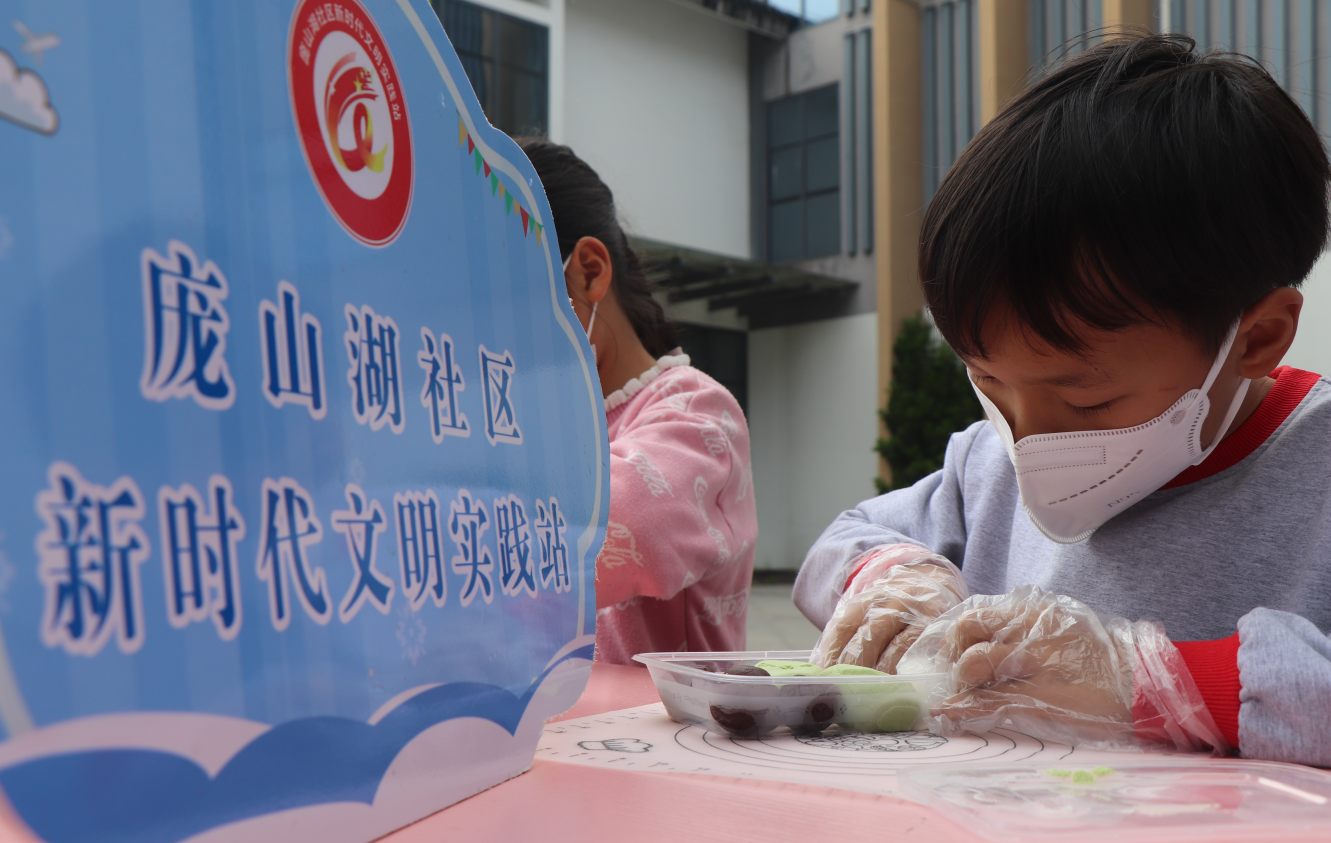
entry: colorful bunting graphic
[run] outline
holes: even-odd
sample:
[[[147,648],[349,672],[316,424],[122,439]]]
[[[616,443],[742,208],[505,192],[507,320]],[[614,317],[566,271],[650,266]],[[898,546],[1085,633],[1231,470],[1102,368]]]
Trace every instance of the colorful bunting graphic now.
[[[459,146],[466,146],[468,155],[472,157],[475,167],[476,173],[489,180],[492,195],[504,199],[506,216],[511,215],[516,207],[523,227],[524,237],[534,231],[538,246],[543,242],[544,226],[531,218],[530,212],[517,201],[485,159],[475,142],[470,136],[463,121],[459,118]]]

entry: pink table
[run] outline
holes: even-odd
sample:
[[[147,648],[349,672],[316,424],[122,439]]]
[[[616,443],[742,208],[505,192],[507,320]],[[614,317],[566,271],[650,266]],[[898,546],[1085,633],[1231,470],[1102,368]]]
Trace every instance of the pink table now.
[[[709,840],[730,843],[790,841],[974,843],[982,841],[934,811],[904,800],[837,789],[696,774],[627,772],[540,760],[526,773],[383,838],[381,843],[501,842],[586,843],[629,841],[636,843],[702,843]],[[655,702],[658,698],[645,669],[597,664],[583,695],[570,711],[554,720],[578,718]],[[0,803],[0,843],[39,843],[14,819],[6,804]],[[1277,838],[1288,843],[1326,843],[1323,834],[1295,834]]]
[[[616,771],[536,759],[529,772],[386,837],[381,843],[438,843],[442,841],[507,841],[539,840],[543,843],[587,843],[591,841],[633,841],[637,843],[682,843],[763,841],[875,841],[947,843],[978,840],[941,816],[916,804],[892,798],[842,790],[697,774],[660,774]],[[660,701],[645,668],[596,664],[584,695],[570,711],[553,720],[573,719]]]
[[[581,843],[632,841],[636,843],[679,843],[807,840],[860,841],[970,841],[974,839],[947,820],[914,804],[890,798],[840,790],[703,775],[629,773],[537,760],[528,772],[383,838],[380,843],[500,842]],[[660,700],[644,668],[597,664],[577,705],[555,720],[572,719],[646,704]],[[0,843],[42,843],[25,830],[0,795]],[[885,838],[884,829],[895,830]]]
[[[895,798],[829,788],[697,774],[625,772],[536,759],[530,771],[382,839],[381,843],[438,843],[442,841],[511,841],[538,840],[547,843],[589,843],[629,841],[636,843],[698,843],[715,840],[730,843],[789,841],[975,843],[984,842],[933,810]],[[597,664],[580,702],[555,721],[578,718],[659,701],[646,669]],[[1294,843],[1326,843],[1324,834],[1301,834],[1267,838]]]

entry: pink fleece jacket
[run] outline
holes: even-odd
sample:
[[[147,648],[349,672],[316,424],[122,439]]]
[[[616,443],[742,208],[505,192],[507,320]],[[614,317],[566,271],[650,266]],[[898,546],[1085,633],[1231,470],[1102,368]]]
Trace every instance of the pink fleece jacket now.
[[[677,350],[605,399],[611,455],[611,499],[606,541],[597,562],[596,661],[628,664],[640,652],[743,650],[748,602],[757,533],[747,423],[735,398],[715,380],[689,365],[689,358]]]

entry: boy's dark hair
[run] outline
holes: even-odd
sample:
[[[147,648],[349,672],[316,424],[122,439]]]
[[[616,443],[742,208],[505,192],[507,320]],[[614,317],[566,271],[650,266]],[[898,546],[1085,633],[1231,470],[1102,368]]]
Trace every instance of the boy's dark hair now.
[[[595,171],[568,147],[554,143],[544,138],[517,138],[518,144],[530,159],[543,185],[550,205],[562,260],[566,259],[581,238],[594,236],[604,244],[610,256],[613,275],[612,289],[620,306],[648,353],[659,358],[678,346],[677,330],[652,294],[654,286],[646,275],[619,222],[612,192]]]
[[[978,133],[944,179],[923,220],[918,266],[927,302],[942,334],[960,354],[984,359],[986,317],[1007,311],[1027,330],[1063,352],[1084,353],[1078,323],[1109,331],[1147,322],[1178,324],[1215,354],[1241,313],[1275,288],[1300,285],[1327,243],[1329,164],[1318,133],[1300,108],[1254,60],[1231,53],[1198,53],[1192,39],[1177,35],[1136,36],[1108,40],[1057,65],[1031,85]]]

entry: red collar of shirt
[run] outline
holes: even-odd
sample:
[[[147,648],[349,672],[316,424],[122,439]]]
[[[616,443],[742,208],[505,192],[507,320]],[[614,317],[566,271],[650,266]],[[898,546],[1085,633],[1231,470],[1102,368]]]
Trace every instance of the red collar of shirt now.
[[[1182,472],[1161,488],[1168,489],[1183,486],[1214,475],[1235,465],[1255,451],[1285,420],[1306,396],[1321,375],[1283,365],[1271,373],[1276,382],[1254,412],[1240,427],[1222,441],[1205,461]]]

